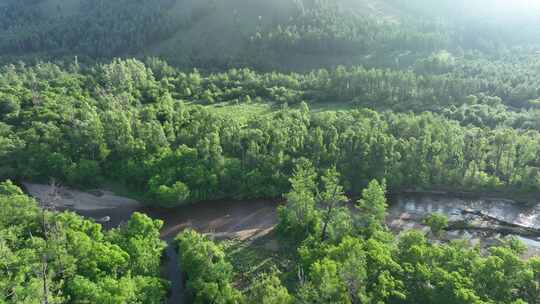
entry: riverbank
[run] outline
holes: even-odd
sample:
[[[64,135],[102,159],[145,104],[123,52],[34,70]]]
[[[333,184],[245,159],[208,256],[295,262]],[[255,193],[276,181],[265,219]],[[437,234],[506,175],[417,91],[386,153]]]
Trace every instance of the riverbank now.
[[[460,190],[439,188],[437,189],[428,190],[408,189],[404,189],[394,192],[389,192],[389,196],[412,195],[425,195],[444,196],[448,196],[465,199],[474,199],[497,200],[507,200],[525,204],[533,204],[540,203],[540,193],[529,193],[506,191],[500,191],[496,190],[488,192],[484,190],[474,191]]]
[[[133,199],[117,195],[111,191],[99,189],[88,191],[81,191],[67,187],[54,187],[50,185],[23,182],[22,185],[25,191],[40,201],[50,201],[57,209],[70,209],[78,211],[87,211],[113,209],[116,208],[137,209],[142,207],[141,203]]]
[[[277,221],[276,208],[279,204],[279,200],[230,201],[226,200],[202,202],[170,209],[152,207],[132,199],[126,198],[105,190],[96,190],[89,192],[64,187],[55,190],[49,185],[30,183],[23,183],[25,191],[36,199],[50,201],[52,192],[56,192],[54,203],[56,209],[73,211],[80,215],[97,220],[107,218],[107,222],[101,222],[105,229],[113,228],[128,220],[134,212],[142,212],[155,219],[163,220],[164,226],[161,232],[161,238],[167,242],[168,246],[164,254],[164,263],[162,267],[163,278],[171,282],[171,287],[168,303],[183,304],[183,279],[182,274],[178,267],[178,257],[172,242],[175,236],[184,229],[191,228],[219,239],[231,239],[247,241],[263,237],[269,234],[273,229]]]
[[[222,200],[202,202],[168,209],[156,207],[103,190],[96,190],[88,192],[63,187],[58,189],[55,204],[59,210],[68,209],[95,218],[109,218],[108,226],[113,227],[128,219],[133,212],[138,211],[163,220],[165,224],[162,236],[170,237],[188,227],[223,238],[227,237],[244,239],[269,233],[278,220],[274,210],[280,200],[275,199],[240,201],[242,200]],[[397,193],[389,193],[388,225],[406,229],[406,225],[396,225],[400,220],[420,223],[426,214],[438,212],[446,215],[452,224],[453,230],[491,230],[504,234],[512,234],[533,238],[540,235],[540,203],[518,201],[487,194],[476,194],[471,192],[425,191],[408,190]],[[50,196],[51,186],[32,183],[23,183],[27,192],[40,200],[51,200]]]
[[[244,258],[265,253],[265,259],[272,259],[279,246],[272,237],[272,232],[277,222],[277,208],[282,200],[227,200],[209,201],[168,209],[149,206],[134,200],[125,198],[110,192],[98,190],[90,193],[68,188],[62,188],[56,201],[60,210],[66,209],[96,220],[108,217],[108,221],[102,224],[107,229],[115,227],[129,219],[134,212],[142,212],[155,219],[164,220],[164,226],[161,232],[161,238],[170,244],[174,237],[184,229],[191,228],[221,240],[234,240],[232,244],[241,244],[241,246],[232,246],[232,251],[238,247],[249,247],[253,240],[265,240],[263,244],[257,244],[259,250],[245,248],[236,253]],[[437,242],[446,242],[459,239],[466,240],[472,245],[477,245],[484,249],[500,244],[511,235],[521,240],[527,247],[524,258],[540,255],[540,240],[534,235],[522,235],[515,231],[503,231],[489,220],[508,224],[514,228],[527,228],[534,232],[540,230],[540,204],[523,204],[510,199],[483,196],[479,197],[468,194],[452,196],[445,192],[409,192],[389,195],[389,204],[387,212],[387,225],[397,234],[408,229],[415,229],[423,231],[429,236],[429,228],[423,224],[423,219],[429,214],[437,212],[447,216],[452,226],[440,237],[431,239]],[[165,254],[163,269],[163,277],[171,282],[172,286],[169,302],[176,304],[183,303],[183,279],[178,267],[176,252],[170,245]],[[25,183],[25,189],[31,195],[40,199],[46,199],[50,190],[49,186]],[[460,222],[461,226],[453,225]]]
[[[390,228],[397,233],[404,230],[411,229],[422,230],[429,234],[429,228],[423,223],[423,219],[429,214],[438,213],[445,215],[448,219],[449,223],[447,230],[440,239],[444,241],[449,241],[461,239],[466,240],[473,245],[478,245],[484,249],[500,244],[510,237],[516,237],[524,242],[527,247],[527,252],[523,253],[525,258],[540,255],[540,203],[533,203],[523,204],[510,199],[490,197],[491,198],[468,196],[449,196],[443,193],[421,193],[415,192],[392,197],[387,216],[387,223]]]

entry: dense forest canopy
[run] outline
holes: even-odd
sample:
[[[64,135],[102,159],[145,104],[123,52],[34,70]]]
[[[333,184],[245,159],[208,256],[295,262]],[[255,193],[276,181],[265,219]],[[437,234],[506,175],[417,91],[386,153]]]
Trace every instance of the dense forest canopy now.
[[[0,298],[3,303],[45,303],[69,303],[161,303],[165,300],[168,283],[159,277],[160,258],[165,247],[165,243],[159,239],[159,231],[163,225],[162,221],[153,220],[142,214],[136,213],[125,225],[107,232],[103,231],[101,225],[70,212],[59,213],[41,209],[36,201],[23,194],[22,190],[8,181],[0,184]]]
[[[196,303],[324,304],[329,303],[417,303],[526,304],[540,303],[540,262],[537,256],[524,260],[525,246],[512,236],[486,247],[445,238],[450,225],[447,217],[436,212],[422,219],[425,231],[394,232],[386,223],[389,194],[414,191],[451,192],[500,195],[536,202],[540,197],[540,3],[523,0],[226,0],[0,0],[0,303],[164,303],[172,286],[160,276],[164,253],[177,250],[187,300]],[[164,222],[134,212],[128,222],[109,230],[92,220],[68,211],[54,210],[47,201],[35,201],[15,185],[26,182],[45,183],[52,181],[77,189],[121,189],[150,207],[175,208],[208,200],[217,209],[223,200],[282,199],[274,217],[275,227],[269,237],[275,246],[272,260],[252,242],[236,247],[240,241],[213,239],[188,228],[167,244],[159,238]],[[460,229],[469,228],[465,220]]]
[[[373,178],[386,178],[392,190],[416,188],[444,188],[512,191],[532,193],[540,189],[539,135],[538,78],[525,78],[519,82],[505,76],[525,77],[520,73],[504,70],[492,77],[487,67],[476,76],[463,76],[464,67],[457,67],[454,73],[423,75],[395,70],[339,67],[333,70],[319,70],[305,74],[260,73],[246,69],[208,74],[179,72],[158,59],[149,59],[147,64],[131,59],[83,68],[73,63],[64,68],[53,64],[5,66],[0,79],[1,138],[2,178],[46,180],[52,177],[78,187],[96,187],[109,180],[120,181],[134,189],[143,189],[151,200],[168,204],[229,197],[277,197],[288,188],[287,179],[297,161],[306,157],[322,169],[335,166],[343,176],[347,191],[354,192]],[[273,111],[256,115],[235,115],[227,110],[227,103],[241,106],[266,105]],[[310,104],[331,106],[338,101],[349,101],[350,111],[310,113]]]

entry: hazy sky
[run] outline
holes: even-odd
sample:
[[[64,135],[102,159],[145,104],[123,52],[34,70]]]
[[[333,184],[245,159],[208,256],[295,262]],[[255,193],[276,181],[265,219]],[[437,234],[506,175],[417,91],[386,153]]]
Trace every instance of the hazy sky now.
[[[540,11],[540,0],[491,0],[494,9],[502,13],[529,13],[533,10]]]

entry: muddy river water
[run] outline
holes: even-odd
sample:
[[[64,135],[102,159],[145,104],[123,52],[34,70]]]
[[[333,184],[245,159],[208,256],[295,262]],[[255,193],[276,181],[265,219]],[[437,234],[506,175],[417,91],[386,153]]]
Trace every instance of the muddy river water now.
[[[177,234],[184,229],[189,227],[205,233],[245,239],[268,233],[275,226],[277,201],[263,200],[254,200],[250,201],[219,201],[203,202],[192,205],[171,209],[151,208],[142,206],[92,210],[74,210],[79,214],[96,219],[101,219],[105,217],[110,217],[110,221],[103,224],[106,228],[115,227],[128,220],[133,212],[142,212],[155,219],[163,220],[164,224],[161,234],[162,239],[171,244]],[[168,303],[180,304],[184,303],[183,292],[183,280],[182,275],[178,268],[178,258],[174,246],[168,246],[165,255],[165,262],[162,269],[163,277],[171,282],[171,292]]]
[[[391,229],[397,232],[408,229],[430,230],[422,224],[423,217],[436,212],[449,216],[450,228],[444,235],[447,240],[458,239],[465,239],[484,248],[493,245],[500,244],[501,240],[510,236],[519,237],[527,246],[525,257],[540,255],[540,203],[526,204],[498,198],[465,198],[442,194],[408,194],[392,195],[388,209],[387,223]],[[125,198],[115,196],[108,192],[91,194],[63,188],[58,203],[62,209],[70,209],[80,214],[97,220],[107,218],[107,222],[103,224],[106,230],[128,220],[133,212],[142,212],[155,219],[160,219],[164,221],[161,238],[170,243],[179,232],[187,227],[191,227],[201,232],[245,239],[265,234],[271,231],[276,222],[276,208],[279,204],[279,200],[220,201],[204,202],[172,209],[151,208]],[[166,261],[163,268],[163,276],[172,282],[172,287],[169,303],[184,303],[183,297],[182,278],[177,266],[177,256],[173,246],[169,246],[166,252]],[[43,198],[47,191],[46,185],[25,184],[26,191],[38,198]]]

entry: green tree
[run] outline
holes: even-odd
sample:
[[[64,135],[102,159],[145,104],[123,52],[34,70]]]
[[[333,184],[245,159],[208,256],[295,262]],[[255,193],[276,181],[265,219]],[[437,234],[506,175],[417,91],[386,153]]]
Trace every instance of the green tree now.
[[[385,222],[387,204],[386,197],[386,186],[384,182],[382,184],[375,180],[374,180],[369,183],[367,188],[362,191],[362,198],[357,202],[357,206],[359,213],[357,219],[359,227],[365,234],[367,236],[373,235],[377,231],[382,230],[385,226]]]
[[[160,264],[162,255],[166,246],[165,242],[160,239],[160,231],[163,226],[163,221],[159,220],[154,220],[147,216],[141,213],[135,212],[128,221],[127,223],[110,231],[108,237],[113,244],[116,244],[125,251],[129,253],[129,262],[131,271],[133,275],[150,276],[159,276],[160,270]]]
[[[253,284],[250,287],[247,299],[247,303],[275,304],[290,304],[294,303],[294,299],[289,293],[286,288],[282,285],[280,280],[276,273],[271,273],[269,274],[263,274],[259,277],[255,279]]]
[[[439,237],[440,236],[442,231],[448,227],[448,218],[443,214],[437,213],[433,213],[429,215],[423,220],[423,223],[430,227],[431,231],[434,235]]]
[[[282,235],[294,241],[298,242],[319,231],[321,226],[319,213],[316,207],[316,202],[315,198],[317,187],[316,181],[317,175],[311,163],[307,161],[302,161],[296,168],[294,175],[290,180],[292,189],[289,193],[285,194],[287,201],[287,205],[278,208],[278,224],[276,229]]]
[[[235,289],[232,285],[232,265],[225,260],[225,255],[221,247],[194,231],[188,229],[178,235],[176,241],[178,246],[180,267],[187,277],[186,287],[194,303],[212,303],[235,304],[241,302],[243,298],[240,292]]]
[[[0,299],[6,303],[42,303],[47,299],[48,303],[64,303],[68,301],[82,302],[133,303],[140,301],[147,303],[161,303],[166,299],[167,284],[160,278],[159,263],[164,244],[159,238],[160,222],[155,222],[140,214],[135,214],[124,229],[107,232],[102,231],[101,225],[70,212],[52,212],[40,209],[35,201],[27,196],[10,182],[0,184],[0,210],[6,214],[0,214]]]
[[[309,282],[302,285],[299,294],[299,303],[351,303],[347,290],[344,283],[340,277],[338,271],[338,264],[330,259],[323,259],[323,260],[315,262],[310,270]]]
[[[339,237],[347,234],[351,229],[351,222],[349,218],[350,217],[347,208],[340,205],[347,201],[347,198],[344,194],[343,188],[339,183],[339,174],[335,168],[327,171],[322,180],[324,189],[317,199],[322,207],[321,215],[322,221],[321,241],[325,241],[330,231],[334,239],[339,239]]]

